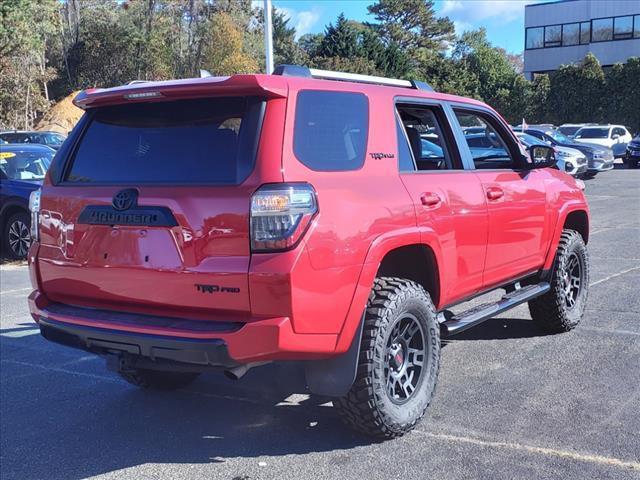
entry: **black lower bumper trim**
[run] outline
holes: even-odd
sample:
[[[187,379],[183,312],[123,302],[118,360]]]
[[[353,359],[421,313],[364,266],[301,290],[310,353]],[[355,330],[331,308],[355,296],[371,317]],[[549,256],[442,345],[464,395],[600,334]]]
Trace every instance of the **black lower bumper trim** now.
[[[215,367],[230,368],[240,365],[229,356],[225,342],[220,339],[201,340],[197,339],[168,337],[102,329],[83,326],[56,321],[42,317],[39,323],[42,336],[48,340],[67,346],[80,349],[101,355],[116,354],[145,358],[152,361],[175,362],[206,367]]]

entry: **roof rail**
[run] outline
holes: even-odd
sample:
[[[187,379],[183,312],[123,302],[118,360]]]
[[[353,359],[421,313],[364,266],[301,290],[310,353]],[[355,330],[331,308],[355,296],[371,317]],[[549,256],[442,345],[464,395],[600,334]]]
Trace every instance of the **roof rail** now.
[[[383,77],[323,70],[296,65],[278,65],[274,70],[273,74],[276,75],[296,77],[304,77],[340,81],[400,87],[405,88],[409,88],[427,91],[433,91],[433,88],[425,82],[413,80],[407,80],[395,79]]]

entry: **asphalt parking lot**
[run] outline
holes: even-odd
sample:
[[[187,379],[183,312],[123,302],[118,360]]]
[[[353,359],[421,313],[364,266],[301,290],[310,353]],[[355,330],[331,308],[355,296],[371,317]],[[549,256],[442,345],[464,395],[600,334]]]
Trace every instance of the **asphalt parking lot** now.
[[[437,395],[423,423],[413,433],[396,440],[376,444],[343,428],[327,399],[311,397],[291,389],[273,366],[252,370],[239,383],[214,374],[204,375],[186,390],[170,393],[139,391],[106,370],[100,358],[44,342],[27,311],[26,298],[30,290],[25,266],[7,265],[1,266],[0,379],[1,438],[0,475],[2,479],[136,478],[233,479],[386,479],[405,478],[464,479],[640,479],[640,176],[640,170],[614,170],[585,183],[592,212],[591,242],[591,290],[586,316],[578,329],[568,334],[544,336],[532,323],[524,306],[469,331],[444,346]]]

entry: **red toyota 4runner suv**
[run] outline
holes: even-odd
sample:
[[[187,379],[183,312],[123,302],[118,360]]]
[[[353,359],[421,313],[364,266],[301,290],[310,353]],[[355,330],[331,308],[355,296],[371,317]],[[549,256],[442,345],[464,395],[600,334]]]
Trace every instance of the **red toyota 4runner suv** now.
[[[304,367],[309,392],[336,397],[334,404],[347,422],[360,431],[379,437],[396,437],[412,429],[423,416],[433,396],[439,365],[441,336],[450,336],[527,301],[533,320],[551,333],[575,328],[583,315],[590,278],[586,245],[589,232],[588,207],[578,181],[552,167],[555,161],[551,147],[535,146],[527,153],[502,118],[482,102],[434,92],[424,83],[280,66],[273,75],[242,75],[132,84],[115,88],[84,90],[74,102],[86,112],[58,153],[40,190],[31,199],[35,240],[28,255],[34,291],[29,297],[30,311],[46,339],[99,354],[126,380],[141,387],[180,388],[206,370],[221,369],[237,379],[252,367],[275,361],[293,361]],[[452,314],[451,307],[498,288],[506,290],[501,299]],[[477,135],[487,137],[478,148]]]

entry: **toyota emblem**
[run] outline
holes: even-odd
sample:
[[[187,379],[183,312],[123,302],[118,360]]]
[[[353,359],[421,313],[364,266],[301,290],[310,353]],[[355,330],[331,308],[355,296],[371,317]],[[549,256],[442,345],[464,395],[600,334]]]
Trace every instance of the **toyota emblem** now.
[[[113,198],[112,203],[114,209],[121,211],[126,210],[137,204],[137,200],[138,192],[136,189],[127,189],[119,191]]]

